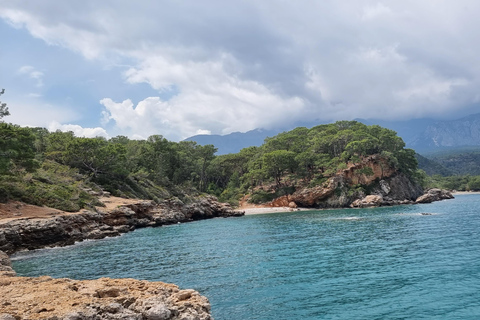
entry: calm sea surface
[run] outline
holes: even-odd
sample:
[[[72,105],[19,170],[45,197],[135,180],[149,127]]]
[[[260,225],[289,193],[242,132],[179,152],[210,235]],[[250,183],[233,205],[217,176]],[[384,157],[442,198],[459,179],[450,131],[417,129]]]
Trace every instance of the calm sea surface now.
[[[19,275],[32,276],[46,275],[79,279],[92,279],[100,277],[127,277],[175,283],[182,288],[194,288],[210,299],[215,320],[277,319],[480,319],[480,195],[458,195],[456,199],[429,204],[385,208],[329,210],[247,216],[239,218],[216,219],[158,228],[143,229],[115,238],[84,242],[73,247],[43,250],[13,256],[14,268]]]

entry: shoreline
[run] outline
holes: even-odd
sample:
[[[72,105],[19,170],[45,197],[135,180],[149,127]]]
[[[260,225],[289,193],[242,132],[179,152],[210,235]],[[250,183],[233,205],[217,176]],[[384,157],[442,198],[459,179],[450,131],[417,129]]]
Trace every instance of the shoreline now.
[[[480,191],[456,191],[452,192],[452,194],[457,195],[463,195],[474,194],[478,194],[476,195],[480,194]]]
[[[235,210],[242,211],[247,215],[267,214],[274,213],[291,213],[301,211],[307,211],[314,210],[316,209],[306,208],[300,208],[280,207],[246,207],[242,208],[239,208]]]

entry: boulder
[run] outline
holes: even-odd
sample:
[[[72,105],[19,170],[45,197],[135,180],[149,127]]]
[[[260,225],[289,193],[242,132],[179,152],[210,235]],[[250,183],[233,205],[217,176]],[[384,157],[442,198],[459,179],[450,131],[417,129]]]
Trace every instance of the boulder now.
[[[429,203],[446,199],[450,199],[454,198],[454,197],[450,191],[442,189],[434,188],[433,189],[427,190],[427,192],[421,196],[417,198],[415,202],[418,203]]]
[[[376,207],[382,205],[383,200],[382,196],[378,195],[368,195],[362,199],[358,199],[353,202],[353,203],[349,206],[353,208],[358,207],[356,208]]]

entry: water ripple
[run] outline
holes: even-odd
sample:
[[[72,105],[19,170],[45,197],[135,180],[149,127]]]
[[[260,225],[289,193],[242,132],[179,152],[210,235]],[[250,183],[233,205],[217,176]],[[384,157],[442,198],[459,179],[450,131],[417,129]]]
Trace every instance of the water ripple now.
[[[216,219],[153,229],[138,230],[118,238],[83,243],[72,247],[19,254],[13,258],[14,267],[20,275],[33,276],[45,274],[57,277],[88,279],[106,276],[113,277],[130,277],[176,283],[185,288],[194,288],[210,298],[215,320],[256,319],[478,319],[480,315],[480,195],[464,195],[452,200],[430,204],[384,208],[308,211],[250,216],[237,219]]]

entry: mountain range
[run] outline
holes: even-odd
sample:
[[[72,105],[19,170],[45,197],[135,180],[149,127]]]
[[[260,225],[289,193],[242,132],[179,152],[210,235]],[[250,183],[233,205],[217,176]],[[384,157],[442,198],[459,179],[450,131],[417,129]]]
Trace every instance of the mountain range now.
[[[446,150],[471,146],[475,146],[480,147],[480,112],[469,116],[454,120],[449,120],[417,119],[401,121],[390,121],[371,119],[354,119],[367,125],[378,125],[396,131],[399,136],[403,138],[408,148],[415,149],[418,153],[425,154],[441,150]],[[251,146],[259,146],[263,144],[265,138],[274,136],[279,133],[291,129],[291,128],[272,130],[256,129],[243,133],[237,132],[225,135],[198,135],[185,139],[188,141],[195,141],[201,145],[212,144],[218,149],[217,155],[239,152],[242,149]]]

